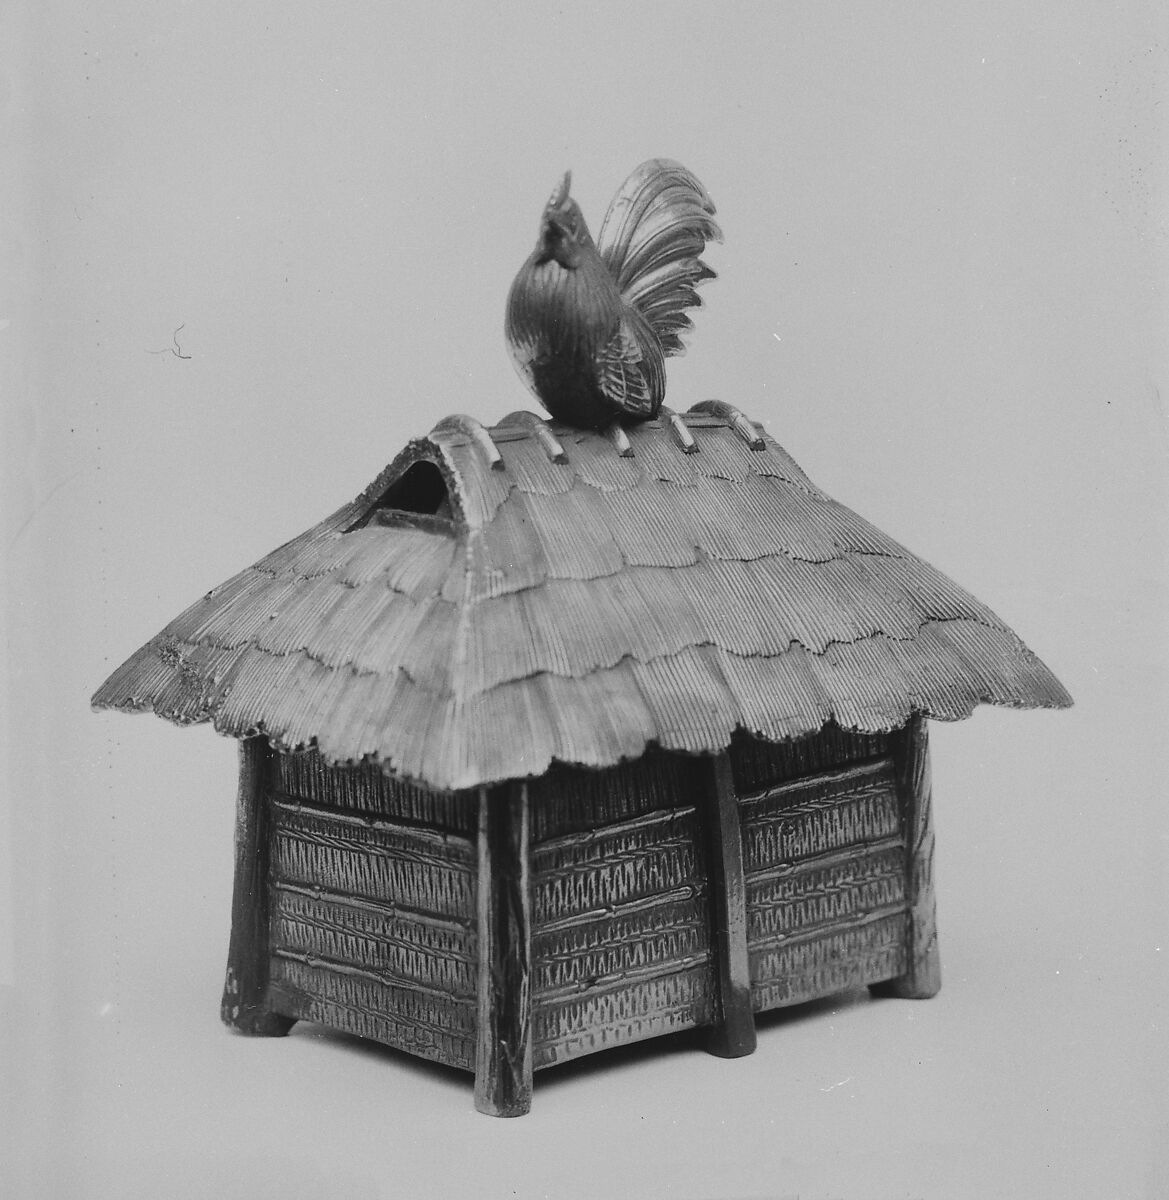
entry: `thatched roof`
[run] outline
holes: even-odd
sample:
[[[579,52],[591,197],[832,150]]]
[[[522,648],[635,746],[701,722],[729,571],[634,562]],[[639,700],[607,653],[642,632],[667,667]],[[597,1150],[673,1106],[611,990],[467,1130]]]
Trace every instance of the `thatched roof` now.
[[[738,728],[774,741],[812,733],[827,723],[869,732],[897,729],[915,712],[946,720],[966,717],[980,701],[1023,708],[1067,706],[1071,699],[1051,673],[993,613],[950,580],[816,488],[778,444],[727,406],[710,404],[607,435],[571,429],[517,413],[489,432],[466,418],[450,419],[408,447],[356,500],[197,601],[116,671],[94,696],[94,706],[153,711],[179,724],[206,721],[233,737],[262,733],[284,749],[314,745],[333,762],[378,761],[387,769],[443,789],[543,774],[553,760],[599,767],[640,755],[649,744],[686,752],[720,751]]]

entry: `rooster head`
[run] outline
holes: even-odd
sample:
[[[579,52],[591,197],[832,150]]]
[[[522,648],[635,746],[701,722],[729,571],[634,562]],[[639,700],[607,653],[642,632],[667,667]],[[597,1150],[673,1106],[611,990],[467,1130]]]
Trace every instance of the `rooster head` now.
[[[542,213],[536,262],[542,263],[554,260],[565,269],[573,269],[580,264],[582,248],[593,245],[583,214],[575,200],[569,194],[571,183],[571,171],[567,171],[553,192]]]

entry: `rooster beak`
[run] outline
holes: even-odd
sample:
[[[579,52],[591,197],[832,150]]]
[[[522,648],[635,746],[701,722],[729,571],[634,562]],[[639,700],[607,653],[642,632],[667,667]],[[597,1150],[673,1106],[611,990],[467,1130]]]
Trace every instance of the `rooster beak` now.
[[[545,257],[553,257],[553,247],[561,243],[567,237],[568,233],[561,215],[554,209],[550,207],[545,210],[541,223],[540,236],[541,247]]]

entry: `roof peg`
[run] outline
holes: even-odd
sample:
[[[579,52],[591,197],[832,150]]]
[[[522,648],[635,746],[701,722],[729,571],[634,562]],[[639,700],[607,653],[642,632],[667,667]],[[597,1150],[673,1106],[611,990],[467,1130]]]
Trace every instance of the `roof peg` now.
[[[562,445],[552,432],[547,423],[536,414],[526,410],[518,410],[509,414],[500,421],[497,427],[516,427],[530,429],[552,463],[562,465],[568,463],[568,457]]]
[[[707,400],[695,405],[689,411],[693,413],[703,413],[724,419],[749,446],[752,451],[764,451],[765,443],[757,428],[740,410],[725,402],[717,400]]]
[[[625,458],[635,457],[634,450],[624,429],[619,422],[615,422],[604,430],[604,434],[617,450],[619,456]]]
[[[689,430],[680,416],[671,409],[663,405],[659,410],[659,417],[668,423],[679,446],[684,453],[691,454],[699,452],[699,447]]]
[[[492,470],[505,470],[505,465],[500,454],[487,429],[476,419],[464,414],[454,414],[440,421],[433,429],[431,433],[448,432],[458,432],[467,436],[488,464]]]

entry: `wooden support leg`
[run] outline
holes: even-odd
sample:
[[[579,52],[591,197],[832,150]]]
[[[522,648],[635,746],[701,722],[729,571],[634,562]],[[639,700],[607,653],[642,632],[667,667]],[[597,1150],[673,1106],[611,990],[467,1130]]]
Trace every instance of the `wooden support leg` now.
[[[907,897],[909,912],[908,968],[903,975],[871,987],[873,994],[909,998],[929,998],[937,994],[941,985],[936,919],[933,871],[934,843],[927,722],[924,717],[915,716],[901,733],[895,755],[896,777],[904,811],[907,843]]]
[[[710,835],[709,890],[713,921],[715,963],[718,986],[720,1020],[710,1031],[707,1046],[709,1052],[721,1057],[747,1056],[757,1048],[751,999],[747,933],[746,890],[744,873],[739,809],[728,755],[724,752],[709,759],[710,803],[708,816]]]
[[[269,1010],[267,1002],[269,943],[268,919],[268,823],[265,783],[270,752],[265,739],[257,737],[240,741],[240,774],[235,841],[235,867],[231,930],[225,986],[221,1006],[222,1021],[242,1033],[255,1036],[284,1036],[295,1021]]]
[[[475,1078],[475,1106],[480,1112],[497,1116],[518,1116],[530,1111],[533,1070],[532,1043],[530,850],[530,818],[526,783],[480,789],[478,843],[478,1010]]]

